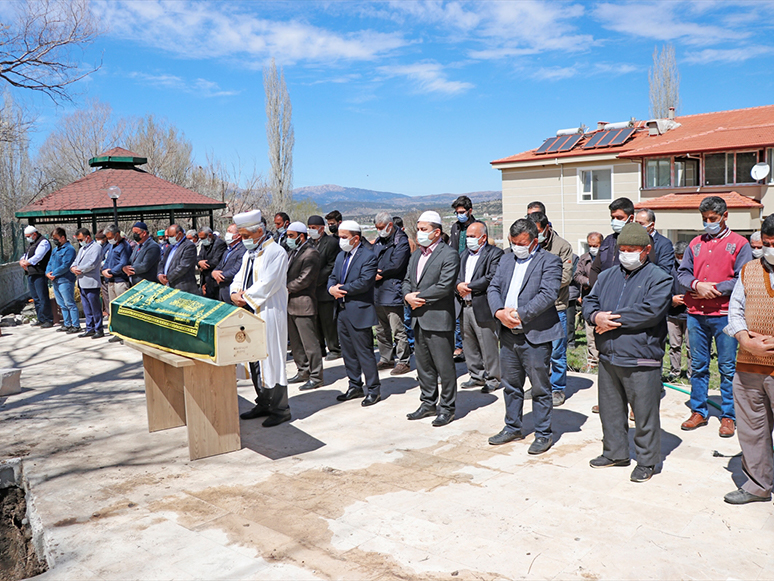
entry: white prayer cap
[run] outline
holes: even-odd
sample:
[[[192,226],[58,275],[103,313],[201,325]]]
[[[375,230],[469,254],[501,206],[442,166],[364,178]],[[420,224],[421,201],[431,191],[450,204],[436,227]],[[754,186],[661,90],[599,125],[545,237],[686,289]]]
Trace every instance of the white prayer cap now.
[[[220,238],[221,236],[220,232],[216,231],[213,232],[213,233],[216,237]]]
[[[442,224],[442,220],[438,212],[434,211],[426,211],[421,214],[417,222],[426,222],[438,224]]]
[[[360,225],[354,220],[345,220],[339,225],[338,230],[345,230],[351,232],[355,232],[360,233],[361,229]]]
[[[288,232],[297,232],[307,234],[308,232],[306,225],[299,221],[295,221],[290,224],[288,228]]]
[[[29,236],[33,234],[34,233],[38,232],[36,228],[32,225],[28,225],[24,230],[24,232],[25,236]]]
[[[246,228],[256,226],[261,224],[261,210],[254,210],[252,211],[246,212],[234,215],[233,219],[238,229],[239,228]]]

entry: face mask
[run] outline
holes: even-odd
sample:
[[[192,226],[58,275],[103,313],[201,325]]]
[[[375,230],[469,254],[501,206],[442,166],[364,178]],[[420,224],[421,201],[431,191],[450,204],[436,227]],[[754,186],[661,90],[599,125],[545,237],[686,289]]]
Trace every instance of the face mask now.
[[[100,240],[96,242],[101,246],[104,246],[106,242],[104,241],[106,240]]]
[[[27,242],[31,244],[33,242],[33,238],[30,236],[25,236],[25,238],[27,241]]]
[[[764,248],[753,248],[752,250],[752,254],[754,259],[759,259],[763,256],[764,252]]]
[[[230,232],[227,232],[224,238],[226,243],[230,245],[234,240],[234,234]]]
[[[342,251],[346,252],[350,252],[353,248],[353,246],[350,241],[351,239],[340,238],[339,241],[339,245]]]
[[[133,233],[132,236],[133,240],[136,242],[140,242],[141,238],[141,235],[137,233]]]
[[[329,225],[328,228],[332,235],[336,235],[338,231],[338,225]]]
[[[390,229],[389,227],[385,227],[385,228],[381,230],[377,229],[378,235],[382,238],[387,238],[391,234]]]
[[[426,232],[422,231],[417,231],[417,241],[422,247],[427,247],[432,244],[432,240],[430,238],[430,234]]]
[[[642,262],[640,258],[640,252],[629,252],[619,251],[619,261],[622,267],[630,271],[635,269],[641,266]]]
[[[626,223],[628,223],[628,220],[624,220],[612,219],[611,222],[611,226],[612,230],[616,233],[620,233]]]
[[[650,234],[652,234],[653,226],[654,228],[654,223],[653,222],[646,224],[642,225],[645,230]]]
[[[201,244],[206,247],[210,246],[212,244],[212,240],[208,238],[206,238],[201,241]]]
[[[118,241],[114,238],[115,239],[109,239],[108,241],[110,245],[116,245]]]
[[[512,250],[518,259],[523,260],[529,257],[530,253],[530,249],[531,243],[527,246],[522,246],[514,244],[511,244]]]
[[[468,216],[467,213],[462,213],[464,214],[457,214],[457,218],[460,223],[463,223],[467,221],[468,220]]]
[[[58,240],[54,240],[54,244],[58,247],[61,247],[63,243],[62,241]]]
[[[255,241],[251,238],[245,238],[247,239],[243,239],[243,244],[244,242],[245,248],[249,251],[254,249],[258,246],[258,242]]]
[[[285,242],[290,250],[294,250],[297,248],[298,242],[298,238],[292,238],[288,237]]]
[[[481,246],[479,242],[478,238],[472,237],[467,237],[466,240],[467,248],[471,250],[472,252],[476,252],[479,250]]]
[[[537,239],[539,244],[543,244],[545,242],[546,238],[545,234],[542,231],[540,234],[539,232]]]
[[[763,256],[767,262],[771,265],[774,265],[774,248],[766,247],[765,246],[762,250],[763,252]]]
[[[589,253],[592,257],[596,257],[597,256],[599,251],[599,247],[589,247]]]
[[[288,230],[284,227],[282,227],[277,229],[277,233],[280,235],[285,234],[285,232]]]
[[[714,222],[712,223],[708,222],[704,222],[703,225],[706,233],[712,236],[716,235],[720,232],[721,224],[720,222]]]
[[[320,231],[315,228],[309,228],[308,230],[309,236],[314,240],[318,240],[321,236],[321,235]]]

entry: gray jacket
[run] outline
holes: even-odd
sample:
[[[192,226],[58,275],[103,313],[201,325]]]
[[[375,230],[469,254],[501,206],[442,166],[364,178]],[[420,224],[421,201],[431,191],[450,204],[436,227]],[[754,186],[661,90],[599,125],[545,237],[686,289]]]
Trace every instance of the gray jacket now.
[[[425,305],[411,311],[412,317],[411,326],[419,325],[423,330],[439,332],[454,330],[455,322],[455,295],[456,283],[460,264],[459,253],[443,242],[439,242],[427,261],[422,272],[421,278],[417,280],[417,267],[422,250],[418,248],[411,256],[405,278],[402,285],[402,291],[404,298],[407,294],[419,291],[419,297],[427,300]]]
[[[77,267],[84,273],[76,277],[80,288],[101,288],[100,269],[103,258],[103,249],[96,241],[92,240],[88,245],[81,246],[71,267]]]

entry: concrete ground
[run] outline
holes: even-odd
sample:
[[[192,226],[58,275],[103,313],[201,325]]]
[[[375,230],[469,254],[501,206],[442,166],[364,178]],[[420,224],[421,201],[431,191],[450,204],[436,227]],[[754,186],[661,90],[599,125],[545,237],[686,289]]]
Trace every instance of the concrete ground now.
[[[591,469],[587,461],[601,453],[601,425],[591,410],[596,398],[595,377],[570,374],[567,403],[554,411],[555,447],[542,457],[526,455],[531,438],[495,448],[486,439],[502,428],[502,392],[483,394],[476,390],[459,390],[457,420],[443,428],[432,428],[429,419],[409,423],[404,416],[419,405],[415,372],[395,379],[383,371],[384,402],[363,409],[358,401],[339,403],[334,398],[345,386],[342,360],[326,363],[326,388],[304,394],[291,387],[292,422],[266,430],[258,420],[243,422],[241,451],[191,462],[188,457],[185,427],[148,434],[140,354],[127,347],[24,326],[5,330],[0,340],[0,367],[22,367],[22,394],[0,399],[2,457],[22,457],[55,564],[42,579],[500,579],[533,578],[588,579],[699,578],[774,579],[774,506],[768,502],[734,508],[722,499],[742,479],[740,458],[712,456],[715,450],[729,456],[738,453],[738,441],[719,439],[717,416],[703,429],[683,433],[678,426],[687,416],[686,395],[669,390],[662,402],[663,470],[647,484],[629,482],[631,468]],[[239,381],[240,410],[250,409],[253,393],[251,383]],[[467,379],[464,364],[458,365],[461,381]],[[527,403],[526,425],[532,426]]]

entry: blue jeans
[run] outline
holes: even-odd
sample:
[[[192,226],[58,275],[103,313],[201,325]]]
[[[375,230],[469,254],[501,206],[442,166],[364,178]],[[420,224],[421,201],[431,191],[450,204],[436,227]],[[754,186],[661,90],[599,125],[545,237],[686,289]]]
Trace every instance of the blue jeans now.
[[[404,305],[404,329],[405,327],[410,348],[413,352],[414,346],[414,335],[413,330],[411,327],[411,320],[412,316],[411,313],[411,309],[406,305]]]
[[[44,275],[30,275],[28,281],[30,294],[33,299],[37,317],[39,323],[53,323],[53,316],[50,301],[48,287],[48,278]]]
[[[551,366],[551,383],[553,391],[561,391],[566,388],[567,380],[567,315],[565,310],[557,311],[562,326],[563,332],[562,338],[552,341]]]
[[[732,383],[735,372],[737,345],[736,339],[723,333],[723,329],[729,323],[726,315],[714,316],[696,315],[688,314],[687,324],[691,349],[691,395],[689,404],[692,411],[700,414],[705,418],[709,415],[707,402],[709,382],[712,338],[714,337],[718,356],[718,366],[721,377],[720,388],[722,401],[721,406],[721,417],[735,419]]]
[[[457,317],[455,324],[455,333],[454,337],[455,345],[455,349],[463,349],[463,343],[461,329],[460,321],[460,317]]]
[[[74,282],[62,277],[54,278],[53,287],[56,301],[59,306],[62,313],[63,323],[63,327],[80,327],[78,308],[75,301],[74,294]]]

